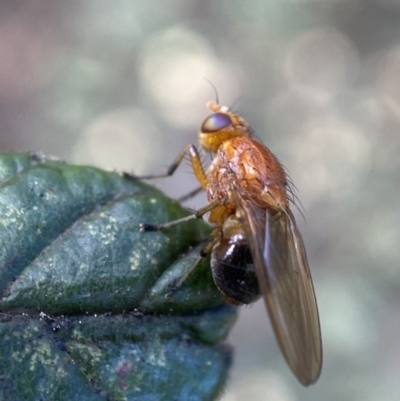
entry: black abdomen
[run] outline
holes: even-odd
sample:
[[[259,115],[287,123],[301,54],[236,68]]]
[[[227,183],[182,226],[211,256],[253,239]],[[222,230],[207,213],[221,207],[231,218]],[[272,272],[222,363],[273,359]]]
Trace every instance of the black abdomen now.
[[[228,303],[237,305],[255,302],[260,297],[260,292],[253,262],[249,247],[247,243],[242,236],[238,235],[230,238],[228,241],[222,241],[215,246],[212,252],[211,261],[211,266],[214,282]]]

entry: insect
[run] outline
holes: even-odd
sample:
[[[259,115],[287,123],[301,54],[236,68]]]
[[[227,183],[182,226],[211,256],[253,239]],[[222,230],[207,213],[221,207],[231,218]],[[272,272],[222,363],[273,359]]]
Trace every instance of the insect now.
[[[213,113],[203,121],[199,134],[199,143],[203,149],[215,155],[210,167],[205,171],[196,147],[190,144],[179,154],[166,173],[141,178],[163,177],[172,175],[185,156],[189,155],[194,173],[202,189],[206,191],[209,204],[192,215],[175,221],[159,225],[141,224],[142,231],[161,230],[194,218],[198,218],[209,212],[209,222],[215,226],[211,239],[190,271],[183,276],[169,296],[181,285],[205,255],[211,251],[211,268],[215,283],[227,302],[236,305],[252,303],[262,295],[280,348],[290,368],[299,381],[306,386],[315,382],[320,375],[322,364],[322,346],[318,310],[304,244],[290,208],[293,193],[289,179],[276,157],[261,143],[254,138],[251,128],[245,120],[225,107],[211,101],[208,106]]]

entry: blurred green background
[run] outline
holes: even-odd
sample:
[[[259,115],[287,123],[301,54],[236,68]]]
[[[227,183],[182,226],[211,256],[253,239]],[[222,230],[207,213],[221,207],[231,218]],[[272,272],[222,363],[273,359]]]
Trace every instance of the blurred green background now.
[[[400,391],[400,3],[395,0],[306,0],[188,1],[180,0],[122,1],[27,0],[0,3],[0,151],[42,151],[73,162],[143,174],[163,170],[186,144],[197,142],[196,134],[207,113],[205,102],[216,98],[207,77],[217,88],[221,103],[237,109],[251,124],[259,138],[281,159],[297,187],[306,212],[306,221],[297,217],[307,248],[320,310],[324,350],[323,373],[316,385],[305,390],[293,377],[279,352],[262,303],[242,308],[239,321],[231,335],[230,342],[235,348],[235,362],[223,401],[372,400],[398,400]],[[174,177],[155,183],[169,195],[176,198],[197,186],[187,163]],[[186,202],[188,207],[197,208],[205,203],[204,195]]]

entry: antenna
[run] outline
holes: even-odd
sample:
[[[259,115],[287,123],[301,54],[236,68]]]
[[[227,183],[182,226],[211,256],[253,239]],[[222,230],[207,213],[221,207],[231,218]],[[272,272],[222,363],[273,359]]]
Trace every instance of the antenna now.
[[[216,98],[216,102],[219,106],[219,99],[217,90],[215,86],[211,81],[204,77],[205,80],[210,84],[214,91]]]

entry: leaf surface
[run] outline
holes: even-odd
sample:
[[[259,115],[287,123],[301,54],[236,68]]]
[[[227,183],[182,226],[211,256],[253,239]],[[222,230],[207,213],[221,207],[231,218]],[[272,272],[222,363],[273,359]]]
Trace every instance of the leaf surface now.
[[[230,359],[230,349],[221,343],[235,320],[236,310],[225,305],[213,282],[208,261],[203,262],[177,292],[172,302],[165,299],[165,295],[197,257],[203,240],[209,235],[210,228],[200,221],[193,221],[159,232],[140,233],[138,224],[167,222],[189,214],[179,204],[142,182],[91,167],[69,165],[63,162],[27,154],[0,155],[0,334],[1,345],[0,364],[0,400],[210,400],[216,398],[225,381]]]

